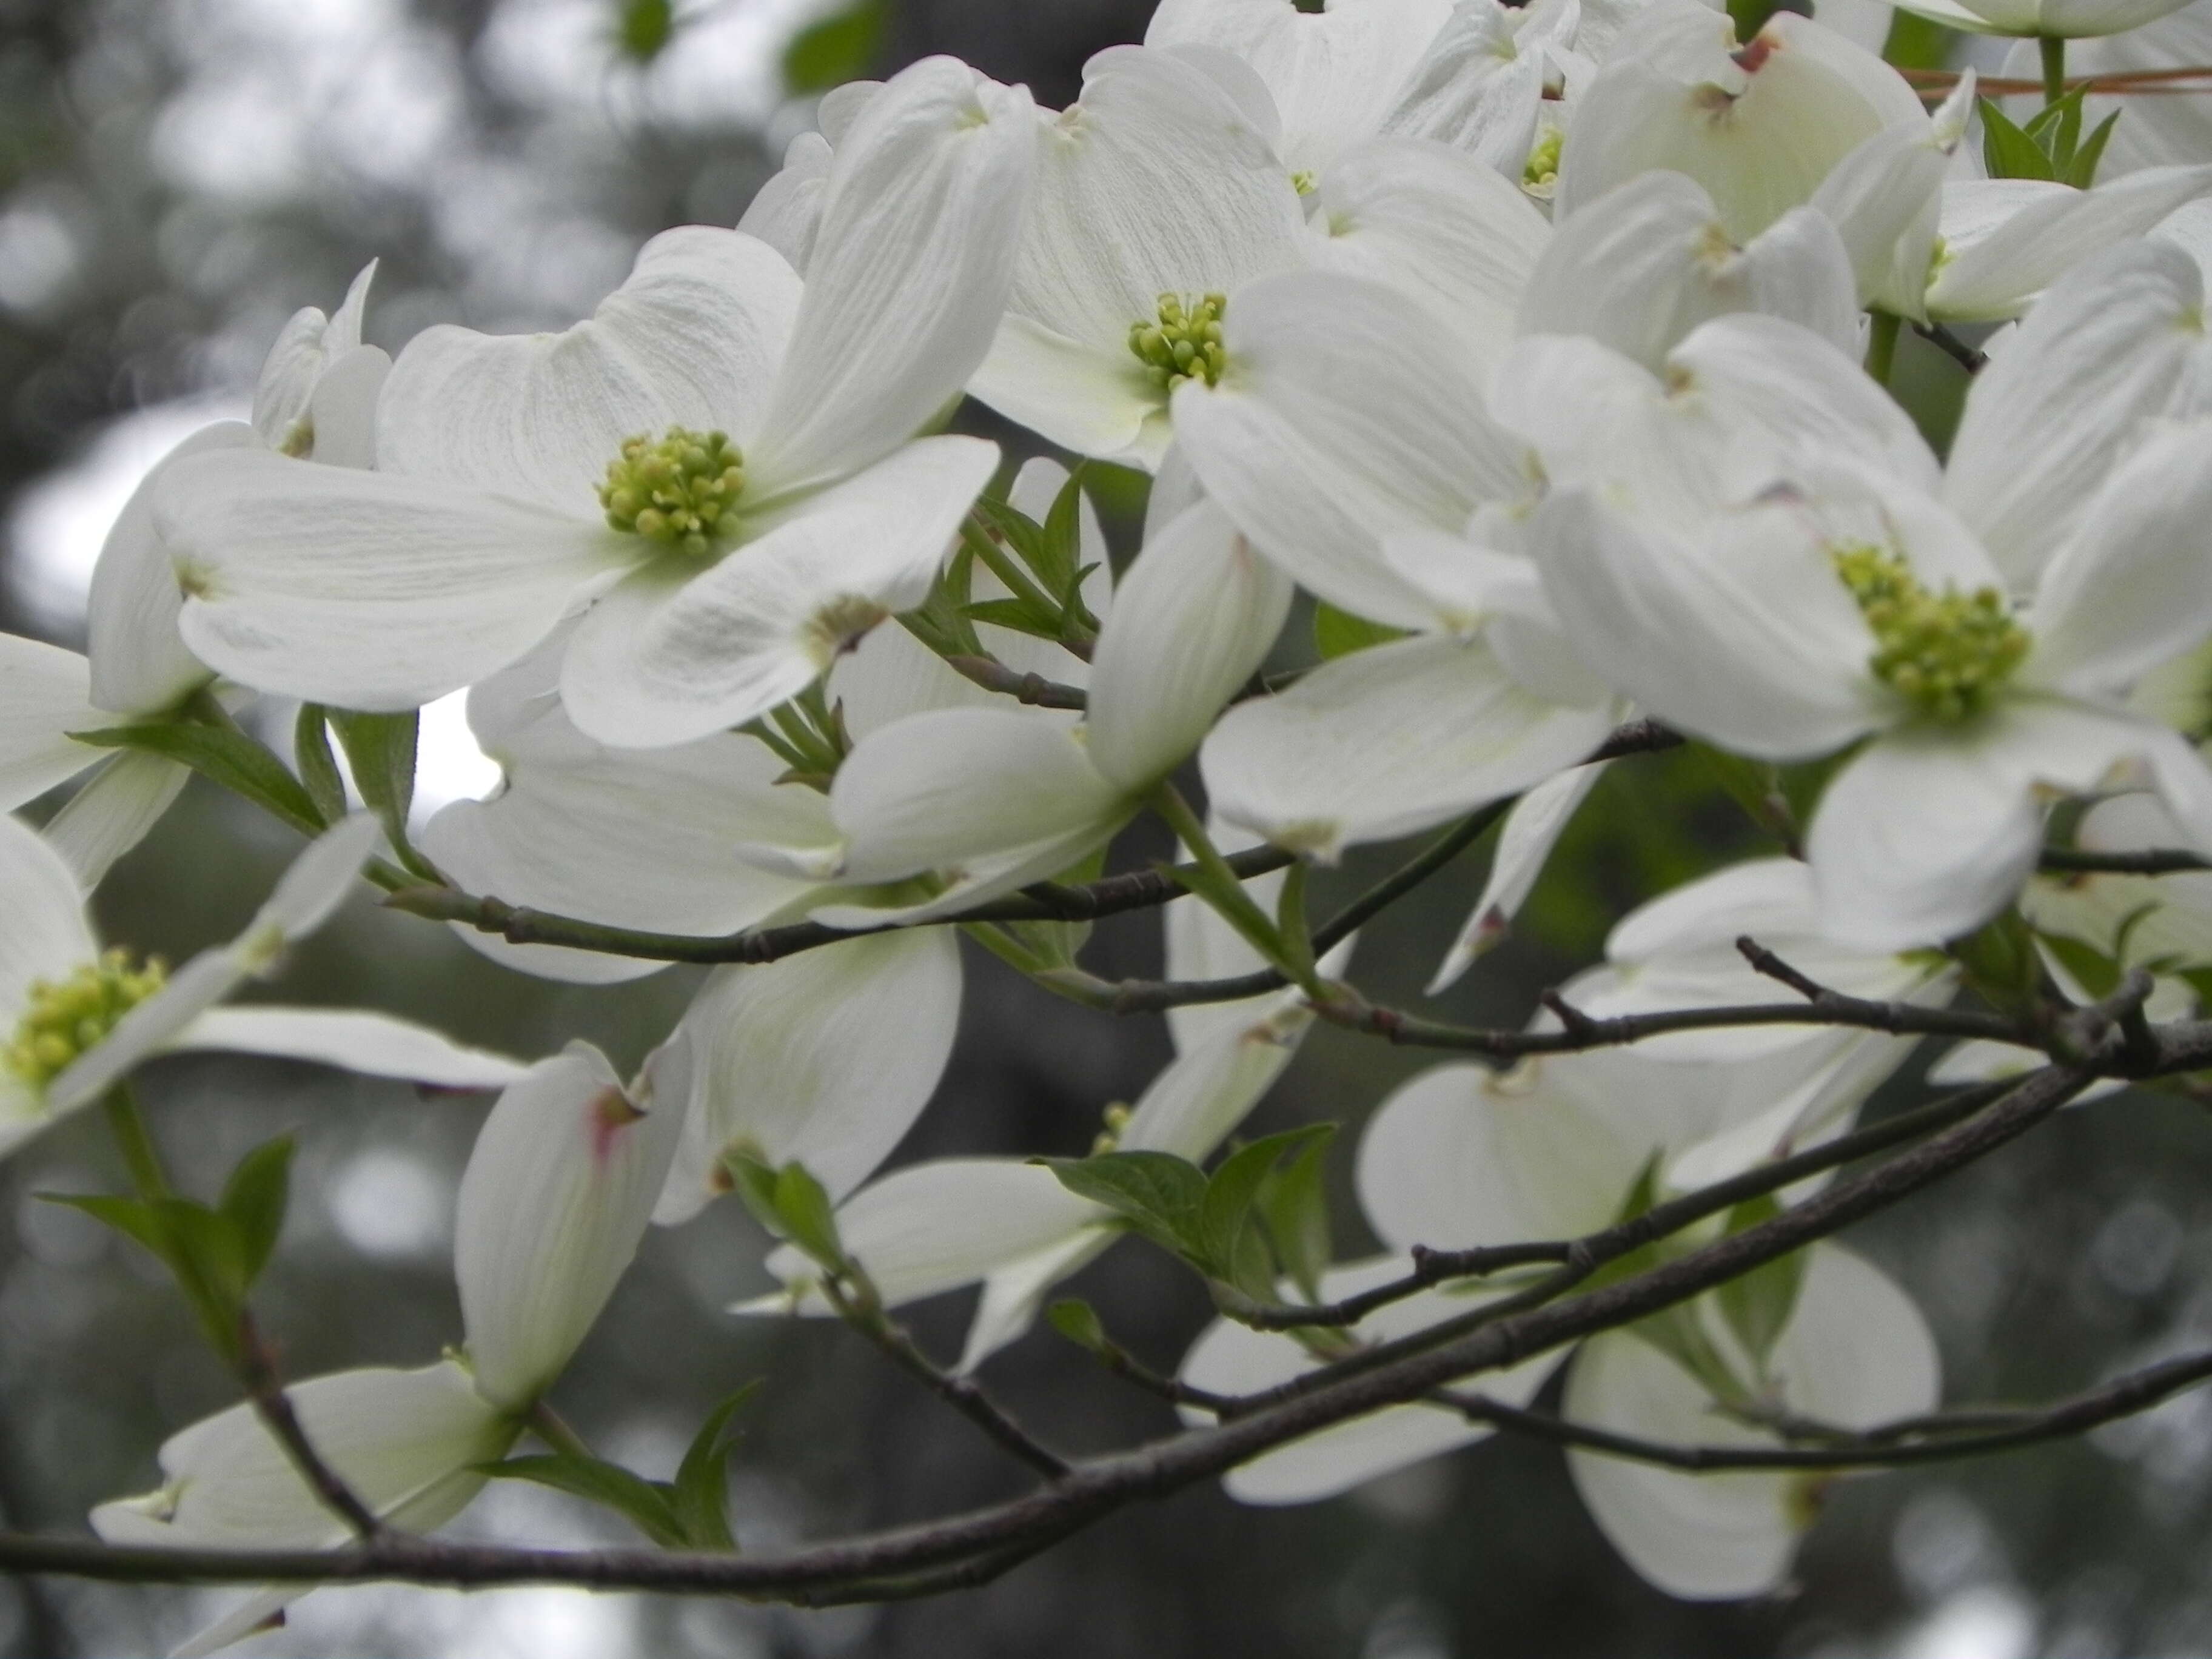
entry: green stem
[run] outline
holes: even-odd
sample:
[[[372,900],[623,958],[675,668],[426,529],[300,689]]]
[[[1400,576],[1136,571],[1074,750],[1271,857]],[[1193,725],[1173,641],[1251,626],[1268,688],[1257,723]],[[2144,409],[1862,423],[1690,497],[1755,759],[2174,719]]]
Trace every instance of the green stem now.
[[[1865,366],[1867,373],[1886,388],[1890,383],[1902,319],[1894,313],[1877,309],[1870,313],[1870,330]]]
[[[1204,878],[1192,884],[1192,890],[1212,906],[1277,969],[1317,994],[1319,988],[1310,969],[1302,974],[1291,951],[1285,945],[1276,924],[1248,893],[1236,872],[1212,843],[1198,816],[1172,784],[1163,783],[1150,798],[1150,803],[1187,847]]]
[[[586,1442],[544,1401],[540,1400],[532,1406],[526,1419],[530,1429],[546,1444],[556,1452],[587,1461],[596,1461],[595,1455]]]
[[[2046,107],[2057,102],[2064,95],[2066,43],[2063,37],[2040,37],[2038,42],[2040,57],[2042,79]]]
[[[149,1201],[167,1198],[172,1192],[156,1149],[128,1084],[117,1084],[103,1098],[103,1109],[112,1134],[123,1157],[133,1184],[141,1199]]]

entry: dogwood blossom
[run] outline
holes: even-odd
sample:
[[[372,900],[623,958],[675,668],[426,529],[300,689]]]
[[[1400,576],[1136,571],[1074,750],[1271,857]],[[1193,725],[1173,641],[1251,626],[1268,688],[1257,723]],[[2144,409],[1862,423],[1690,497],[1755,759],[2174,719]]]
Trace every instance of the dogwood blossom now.
[[[1670,387],[1593,346],[1529,343],[1553,387],[1586,374],[1581,409],[1617,408],[1607,456],[1589,441],[1596,426],[1564,435],[1547,459],[1588,469],[1547,499],[1534,525],[1547,595],[1617,685],[1660,716],[1760,759],[1811,758],[1874,737],[1827,788],[1807,845],[1830,930],[1872,946],[1968,931],[2009,900],[2034,860],[2041,831],[2040,792],[2081,793],[2128,775],[2154,781],[2193,838],[2212,836],[2212,775],[2173,731],[2129,713],[2118,701],[2137,678],[2203,640],[2206,611],[2191,549],[2212,430],[2181,425],[2148,434],[2117,422],[2101,439],[2107,471],[2061,524],[2007,538],[2008,502],[1976,471],[1980,420],[2011,422],[2003,380],[1977,385],[1948,483],[1908,431],[1837,424],[1846,407],[1881,409],[1850,387],[1856,368],[1784,323],[1727,318],[1701,328],[1669,361]],[[2073,292],[2118,301],[2134,273],[2185,286],[2196,274],[2179,252],[2142,245],[2080,271]],[[2040,331],[2019,341],[2013,384],[2059,369]],[[2057,294],[2041,319],[2063,317],[2069,302]]]
[[[586,321],[558,336],[489,337],[452,326],[427,331],[400,354],[377,408],[377,472],[307,467],[254,452],[195,457],[166,480],[157,517],[188,594],[183,630],[197,654],[242,683],[352,708],[410,708],[517,661],[579,604],[592,602],[562,659],[562,703],[585,734],[619,746],[668,746],[744,722],[800,690],[870,627],[921,599],[954,528],[996,464],[994,447],[963,437],[915,438],[969,376],[1001,310],[1036,144],[1028,99],[948,59],[908,69],[860,113],[832,167],[806,280],[766,244],[738,232],[693,228],[665,233],[645,248],[629,281]]]
[[[656,1052],[635,1084],[625,1089],[599,1050],[580,1042],[514,1079],[488,1116],[462,1177],[454,1256],[467,1347],[427,1368],[355,1370],[310,1379],[286,1391],[307,1442],[376,1518],[401,1531],[429,1532],[459,1514],[486,1484],[486,1469],[518,1440],[528,1412],[592,1325],[633,1256],[676,1146],[688,1092],[688,1055],[681,1042]],[[164,1484],[151,1493],[101,1504],[90,1516],[95,1531],[111,1542],[241,1549],[342,1545],[349,1530],[309,1486],[252,1403],[242,1403],[171,1436],[160,1450]],[[208,1654],[254,1631],[307,1589],[288,1585],[261,1593],[177,1650],[179,1656]]]
[[[334,828],[302,854],[238,939],[192,957],[172,975],[157,959],[141,960],[124,947],[101,948],[85,915],[85,896],[65,861],[34,832],[14,818],[0,817],[0,887],[11,922],[0,945],[0,1011],[10,1033],[0,1054],[0,1152],[11,1150],[59,1117],[88,1104],[154,1054],[187,1049],[231,1050],[314,1060],[368,1073],[463,1088],[495,1087],[519,1074],[517,1061],[457,1045],[434,1030],[364,1011],[255,1006],[220,1009],[215,1006],[246,981],[272,970],[288,945],[317,930],[345,898],[375,838],[375,821],[363,815]]]

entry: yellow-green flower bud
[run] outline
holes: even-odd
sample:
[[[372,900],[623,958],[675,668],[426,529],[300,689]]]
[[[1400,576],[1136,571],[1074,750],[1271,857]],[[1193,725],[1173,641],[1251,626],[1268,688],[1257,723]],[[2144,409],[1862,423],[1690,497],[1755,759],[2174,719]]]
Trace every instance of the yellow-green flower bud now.
[[[1865,617],[1877,644],[1869,668],[1925,718],[1944,721],[1966,720],[1986,712],[2028,652],[2032,636],[2013,617],[2002,595],[1992,586],[1966,594],[1948,586],[1939,595],[1924,587],[1902,558],[1871,546],[1840,550],[1833,555],[1835,568]]]
[[[0,1061],[11,1074],[36,1089],[42,1089],[84,1053],[105,1040],[126,1012],[162,988],[167,969],[160,957],[149,958],[143,968],[134,968],[129,952],[116,948],[58,980],[35,981],[29,988],[26,1010],[13,1037],[0,1053]]]
[[[1522,188],[1531,194],[1548,200],[1556,187],[1559,168],[1563,140],[1563,130],[1555,127],[1546,131],[1534,145],[1523,170]]]
[[[673,427],[657,442],[641,434],[626,441],[617,459],[611,463],[599,495],[610,526],[700,558],[710,555],[720,539],[735,532],[737,505],[745,482],[741,456],[721,431],[702,434]]]
[[[1128,345],[1155,385],[1168,393],[1187,380],[1201,378],[1208,386],[1218,385],[1225,364],[1221,320],[1226,304],[1225,295],[1212,293],[1189,303],[1178,295],[1164,294],[1159,297],[1156,320],[1133,322],[1129,331]]]

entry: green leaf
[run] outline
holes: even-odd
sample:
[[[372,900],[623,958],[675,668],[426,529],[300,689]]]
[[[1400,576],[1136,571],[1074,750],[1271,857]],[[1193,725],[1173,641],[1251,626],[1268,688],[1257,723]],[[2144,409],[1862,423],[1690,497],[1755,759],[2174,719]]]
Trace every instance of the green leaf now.
[[[417,713],[371,714],[331,709],[326,716],[345,750],[356,787],[365,804],[378,815],[395,848],[404,847],[415,781],[419,719]]]
[[[2054,176],[2063,178],[2071,164],[2079,139],[2086,88],[2081,86],[2038,111],[2021,129],[2044,152],[2052,166]]]
[[[1099,623],[1083,601],[1082,585],[1097,565],[1082,563],[1081,521],[1083,468],[1079,466],[1070,476],[1055,499],[1042,526],[1042,551],[1050,568],[1063,573],[1050,588],[1060,597],[1064,617],[1087,635],[1095,635]]]
[[[525,1455],[477,1466],[479,1472],[494,1478],[521,1480],[574,1495],[622,1514],[656,1544],[671,1548],[683,1548],[689,1540],[673,1504],[671,1488],[666,1484],[649,1481],[630,1471],[604,1461],[563,1453]]]
[[[2039,932],[2037,937],[2042,945],[2093,999],[2103,999],[2117,990],[2124,974],[2118,963],[2087,943],[2068,936]]]
[[[130,1197],[100,1194],[80,1194],[40,1192],[33,1194],[40,1200],[76,1209],[136,1241],[167,1265],[171,1260],[171,1241],[167,1229],[158,1214],[143,1200]]]
[[[2094,186],[2097,172],[2115,125],[2120,117],[2120,111],[2115,111],[2099,124],[2076,153],[2070,164],[2064,171],[2064,182],[2085,191]]]
[[[327,825],[310,794],[273,752],[236,728],[182,723],[151,723],[70,733],[76,740],[97,747],[131,749],[160,755],[183,764],[269,811],[306,834],[317,835]]]
[[[1202,1261],[1221,1278],[1235,1281],[1240,1243],[1262,1184],[1284,1157],[1318,1144],[1325,1146],[1336,1132],[1334,1124],[1315,1124],[1263,1137],[1236,1150],[1221,1163],[1208,1182],[1201,1204],[1199,1227]],[[1263,1275],[1261,1297],[1273,1297],[1272,1275]]]
[[[1984,124],[1985,166],[1990,177],[2052,180],[2057,176],[2049,156],[2030,135],[2011,121],[1993,101],[1984,99],[1978,100]]]
[[[1316,648],[1322,659],[1330,659],[1407,636],[1405,630],[1367,620],[1322,601],[1316,602],[1312,630]]]
[[[818,1263],[834,1272],[842,1269],[848,1263],[837,1233],[833,1206],[823,1188],[800,1163],[793,1162],[777,1170],[774,1192],[775,1211],[790,1240]]]
[[[732,1551],[737,1547],[727,1520],[726,1460],[738,1437],[728,1431],[732,1419],[761,1385],[757,1379],[738,1389],[714,1408],[689,1446],[672,1485],[673,1509],[690,1543],[697,1548]]]
[[[614,34],[621,55],[638,64],[647,64],[657,59],[672,41],[679,26],[671,0],[619,0]]]
[[[1722,1285],[1715,1293],[1723,1316],[1746,1348],[1763,1365],[1794,1312],[1805,1271],[1806,1255],[1802,1249],[1772,1261]],[[1782,1206],[1773,1194],[1764,1194],[1734,1206],[1725,1224],[1729,1234],[1738,1233],[1780,1214]]]
[[[1950,946],[1951,954],[1963,967],[1972,988],[2001,1011],[2021,1012],[2033,1005],[2043,973],[2033,932],[2016,910],[2008,910]]]
[[[288,1203],[289,1166],[296,1147],[291,1136],[276,1137],[246,1154],[230,1176],[217,1207],[236,1231],[246,1284],[249,1288],[264,1270],[281,1233]]]
[[[1080,1298],[1061,1298],[1048,1304],[1044,1316],[1048,1325],[1063,1338],[1091,1352],[1105,1352],[1110,1346],[1102,1322],[1091,1305]]]
[[[863,0],[799,30],[786,46],[782,60],[783,77],[787,89],[794,95],[819,94],[845,82],[867,76],[877,58],[882,33],[883,9],[879,0]]]
[[[1054,641],[1060,637],[1061,630],[1059,616],[1045,614],[1036,604],[1019,599],[1000,599],[971,602],[963,608],[963,614],[971,619]]]
[[[307,703],[301,705],[295,723],[295,760],[307,793],[325,822],[333,823],[346,814],[347,800],[344,782],[328,738],[325,711],[319,705]]]
[[[1331,1223],[1327,1197],[1325,1158],[1331,1140],[1319,1138],[1279,1164],[1255,1200],[1279,1265],[1310,1301],[1322,1300],[1320,1280],[1334,1259]]]
[[[1202,1254],[1199,1220],[1209,1183],[1197,1166],[1172,1154],[1148,1150],[1101,1153],[1082,1159],[1042,1159],[1068,1190],[1112,1209],[1150,1240],[1176,1253],[1196,1259]]]
[[[1941,70],[1948,64],[1954,33],[1936,21],[1899,8],[1894,10],[1881,54],[1886,62],[1902,69]]]

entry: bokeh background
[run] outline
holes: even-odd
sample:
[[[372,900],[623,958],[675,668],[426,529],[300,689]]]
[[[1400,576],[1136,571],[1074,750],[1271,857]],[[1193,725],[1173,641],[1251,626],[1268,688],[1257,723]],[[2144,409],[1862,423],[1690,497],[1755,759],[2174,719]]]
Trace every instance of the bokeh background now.
[[[107,524],[143,468],[194,424],[239,411],[278,324],[299,305],[333,306],[366,259],[382,259],[367,332],[390,349],[437,320],[501,331],[565,325],[618,282],[643,239],[672,222],[732,222],[826,85],[948,50],[1056,105],[1073,97],[1088,53],[1142,34],[1146,0],[712,0],[671,11],[665,0],[0,0],[0,627],[81,643],[85,580]],[[988,1588],[925,1603],[819,1613],[532,1589],[476,1595],[371,1588],[319,1593],[240,1653],[472,1659],[1592,1659],[1653,1656],[2017,1659],[2212,1654],[2212,1409],[2187,1398],[2075,1447],[1838,1486],[1790,1594],[1753,1606],[1686,1607],[1636,1581],[1584,1518],[1554,1450],[1498,1441],[1302,1510],[1243,1511],[1209,1488],[1115,1518]],[[1919,1295],[1942,1334],[1954,1400],[2038,1398],[2212,1336],[2212,1135],[2196,1105],[2141,1094],[2063,1121],[1858,1236]],[[556,1399],[605,1452],[665,1475],[710,1402],[763,1376],[732,1482],[740,1540],[756,1550],[989,1500],[1014,1480],[992,1447],[842,1329],[733,1320],[723,1308],[764,1286],[760,1234],[728,1205],[678,1232],[657,1232]],[[157,1133],[185,1181],[204,1191],[248,1146],[289,1129],[301,1140],[295,1206],[261,1303],[289,1373],[428,1359],[459,1333],[449,1260],[455,1182],[485,1103],[269,1064],[168,1060],[148,1078]],[[9,1525],[74,1530],[95,1500],[153,1485],[158,1442],[234,1394],[147,1259],[37,1193],[112,1188],[118,1176],[94,1124],[76,1123],[0,1167],[0,1512]],[[1106,1103],[1136,1093],[1168,1054],[1162,1028],[1059,1004],[978,955],[951,1072],[900,1157],[1084,1149]],[[1759,848],[1691,757],[1624,763],[1595,795],[1516,939],[1437,1005],[1445,1018],[1518,1021],[1540,989],[1595,956],[1608,920],[1662,883]],[[632,1063],[677,1016],[693,981],[683,969],[615,991],[576,992],[495,969],[433,927],[362,903],[292,962],[272,996],[369,1004],[437,1020],[464,1038],[531,1055],[582,1034]],[[178,957],[234,930],[296,845],[289,834],[196,784],[153,842],[118,868],[98,902],[109,935]],[[0,1652],[48,1658],[159,1651],[234,1594],[0,1581]],[[1165,1431],[1166,1413],[1045,1333],[994,1361],[988,1377],[1041,1432],[1079,1450]],[[1169,1367],[1207,1315],[1196,1287],[1125,1243],[1076,1284],[1135,1350]],[[1358,1121],[1419,1059],[1323,1030],[1255,1121]],[[1477,854],[1366,935],[1361,961],[1378,995],[1413,1000],[1480,879]],[[623,1539],[622,1524],[538,1489],[505,1485],[480,1500],[459,1532],[574,1545]],[[495,787],[453,705],[427,719],[422,794],[430,803]],[[1156,917],[1103,925],[1091,959],[1112,975],[1158,968]],[[1962,387],[1947,361],[1923,352],[1905,365],[1930,428],[1945,426]],[[967,1307],[958,1297],[917,1312],[923,1336],[949,1352]],[[1343,1192],[1340,1249],[1369,1245]],[[1910,1103],[1914,1067],[1872,1109]],[[1331,890],[1373,873],[1355,859]]]

